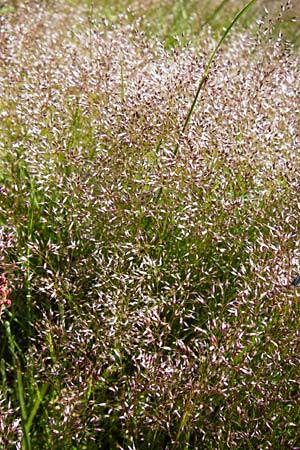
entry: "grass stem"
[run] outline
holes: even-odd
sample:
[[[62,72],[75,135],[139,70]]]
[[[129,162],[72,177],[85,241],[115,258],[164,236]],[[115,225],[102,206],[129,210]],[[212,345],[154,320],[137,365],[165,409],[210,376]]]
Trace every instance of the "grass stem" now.
[[[30,433],[28,427],[28,423],[27,421],[28,417],[26,407],[24,391],[23,382],[22,372],[20,360],[15,350],[15,344],[14,339],[11,332],[10,323],[7,321],[5,321],[5,326],[9,347],[11,352],[12,358],[16,373],[17,387],[17,396],[18,396],[22,422],[23,436],[22,447],[26,450],[31,450],[31,442]]]

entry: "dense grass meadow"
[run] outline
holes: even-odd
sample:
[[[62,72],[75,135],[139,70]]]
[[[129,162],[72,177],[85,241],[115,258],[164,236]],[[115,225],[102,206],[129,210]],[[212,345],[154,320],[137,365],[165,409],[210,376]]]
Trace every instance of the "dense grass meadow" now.
[[[300,287],[290,284],[300,270],[300,122],[299,3],[255,0],[238,16],[248,1],[144,0],[96,1],[88,3],[69,1],[20,2],[16,0],[0,6],[0,449],[39,450],[147,450],[300,449]]]

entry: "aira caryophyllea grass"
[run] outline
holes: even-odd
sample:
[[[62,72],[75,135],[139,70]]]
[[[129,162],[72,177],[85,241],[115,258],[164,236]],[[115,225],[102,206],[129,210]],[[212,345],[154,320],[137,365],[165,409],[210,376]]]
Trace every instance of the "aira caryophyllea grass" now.
[[[290,284],[299,271],[300,252],[298,199],[300,179],[298,167],[300,108],[299,40],[294,20],[300,10],[288,2],[205,2],[201,12],[197,1],[126,1],[92,3],[86,6],[59,2],[16,2],[0,11],[0,266],[4,268],[0,281],[0,448],[25,450],[174,449],[299,449],[299,369],[300,339],[299,288]],[[235,14],[247,5],[254,6],[240,16]]]

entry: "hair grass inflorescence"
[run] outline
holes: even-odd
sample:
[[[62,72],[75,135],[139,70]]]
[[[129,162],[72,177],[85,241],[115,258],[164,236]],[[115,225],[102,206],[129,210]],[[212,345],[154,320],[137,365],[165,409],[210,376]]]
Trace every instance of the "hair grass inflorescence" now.
[[[101,10],[63,4],[24,3],[1,16],[0,47],[0,158],[0,251],[0,267],[10,267],[2,281],[10,285],[12,305],[4,310],[0,325],[1,347],[0,444],[5,448],[81,449],[120,448],[126,449],[299,448],[299,292],[289,284],[299,268],[299,171],[296,164],[299,148],[299,52],[278,35],[274,37],[275,19],[244,29],[233,29],[210,65],[207,78],[185,128],[184,124],[210,56],[217,44],[214,33],[206,26],[188,44],[184,38],[165,39],[150,36],[146,14],[139,19],[131,9],[119,17],[101,16]],[[176,22],[187,14],[182,1]]]

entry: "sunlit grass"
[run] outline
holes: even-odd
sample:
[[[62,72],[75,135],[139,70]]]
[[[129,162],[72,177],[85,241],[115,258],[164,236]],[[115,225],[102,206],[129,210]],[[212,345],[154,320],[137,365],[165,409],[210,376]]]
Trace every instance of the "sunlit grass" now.
[[[258,1],[250,17],[228,34],[219,52],[213,53],[224,30],[217,21],[228,27],[243,2],[224,2],[223,14],[215,2],[196,20],[205,24],[196,37],[193,2],[148,2],[101,4],[74,7],[70,4],[18,4],[1,16],[0,109],[0,264],[4,289],[1,293],[0,448],[45,449],[243,449],[298,448],[299,408],[299,293],[290,283],[299,270],[299,171],[296,163],[299,146],[299,53],[279,33],[281,25],[289,23],[291,11],[273,10],[270,22]],[[161,22],[155,33],[153,16],[156,10]],[[204,74],[205,82],[194,100]],[[169,21],[162,13],[169,8]]]

